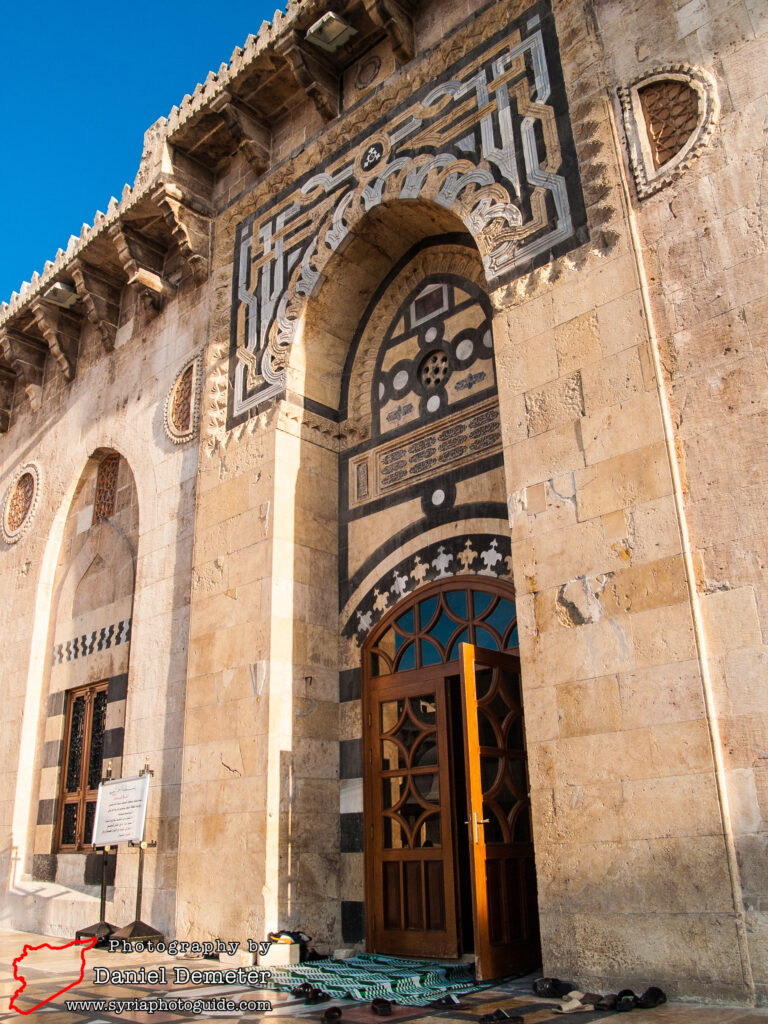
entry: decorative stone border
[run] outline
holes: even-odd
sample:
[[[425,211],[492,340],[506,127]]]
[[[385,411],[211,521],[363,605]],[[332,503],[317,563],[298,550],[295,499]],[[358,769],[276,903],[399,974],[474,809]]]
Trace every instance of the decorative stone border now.
[[[716,81],[707,70],[685,63],[659,66],[618,90],[633,173],[639,198],[646,198],[680,177],[706,145],[716,126],[720,110]],[[699,111],[697,124],[688,141],[676,155],[656,170],[654,166],[651,143],[647,133],[644,114],[639,93],[641,89],[653,83],[666,80],[682,81],[697,93],[699,100]]]
[[[166,397],[164,408],[163,424],[166,435],[173,444],[182,444],[191,440],[195,435],[199,426],[200,414],[200,404],[203,382],[203,356],[201,352],[187,361],[177,375]],[[181,430],[173,423],[173,407],[175,398],[181,386],[185,373],[192,368],[189,423],[186,430]]]
[[[463,575],[508,578],[512,577],[511,538],[505,534],[469,533],[462,532],[433,542],[402,560],[393,568],[387,570],[376,585],[363,597],[347,621],[342,631],[343,636],[353,636],[360,647],[371,628],[385,613],[405,596],[427,582]]]
[[[3,505],[3,513],[0,522],[0,531],[5,542],[10,545],[17,542],[23,535],[29,527],[35,515],[39,502],[41,474],[39,469],[34,463],[29,463],[17,470],[6,493]],[[20,488],[24,476],[29,476],[32,481],[32,487],[31,494],[26,498],[22,496]],[[18,494],[18,500],[14,500]]]

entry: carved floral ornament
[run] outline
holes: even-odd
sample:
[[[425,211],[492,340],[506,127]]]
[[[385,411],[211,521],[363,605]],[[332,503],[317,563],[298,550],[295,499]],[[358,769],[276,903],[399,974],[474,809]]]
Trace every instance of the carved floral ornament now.
[[[705,147],[716,126],[720,109],[716,81],[706,70],[687,64],[675,64],[659,67],[619,90],[631,163],[639,198],[646,198],[672,182],[684,172]]]
[[[2,519],[0,523],[0,531],[7,545],[16,543],[29,527],[34,517],[39,501],[40,477],[39,469],[33,464],[27,464],[19,469],[14,476],[5,496]]]
[[[175,444],[183,444],[192,439],[196,433],[199,421],[200,398],[202,387],[203,373],[202,354],[198,354],[186,363],[177,375],[165,401],[163,422],[165,431],[169,439]]]

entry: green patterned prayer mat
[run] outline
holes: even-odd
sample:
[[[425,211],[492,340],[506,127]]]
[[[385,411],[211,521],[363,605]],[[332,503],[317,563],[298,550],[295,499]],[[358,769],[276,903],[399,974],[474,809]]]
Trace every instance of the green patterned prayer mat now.
[[[332,999],[352,999],[366,1002],[376,998],[391,999],[402,1005],[425,1006],[444,995],[472,992],[487,986],[475,981],[473,963],[446,964],[428,960],[406,959],[374,954],[358,954],[347,959],[339,960],[330,959],[271,969],[271,979],[268,987],[290,991],[305,981],[328,993]]]

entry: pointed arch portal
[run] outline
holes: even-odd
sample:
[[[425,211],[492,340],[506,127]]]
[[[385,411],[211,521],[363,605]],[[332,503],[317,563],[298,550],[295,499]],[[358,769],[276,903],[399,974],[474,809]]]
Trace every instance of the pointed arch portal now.
[[[514,594],[510,586],[482,577],[464,576],[423,587],[393,608],[373,630],[363,646],[363,703],[367,944],[369,951],[405,955],[452,957],[474,951],[480,979],[535,969],[541,960]]]

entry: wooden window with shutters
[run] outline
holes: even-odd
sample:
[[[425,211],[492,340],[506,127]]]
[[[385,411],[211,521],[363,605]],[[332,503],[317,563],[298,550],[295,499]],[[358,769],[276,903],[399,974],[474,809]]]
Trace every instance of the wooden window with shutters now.
[[[95,684],[71,690],[67,694],[66,726],[61,775],[57,837],[57,847],[60,852],[74,852],[91,848],[91,842],[99,783],[102,777],[102,760],[106,715],[108,682],[104,680]]]

